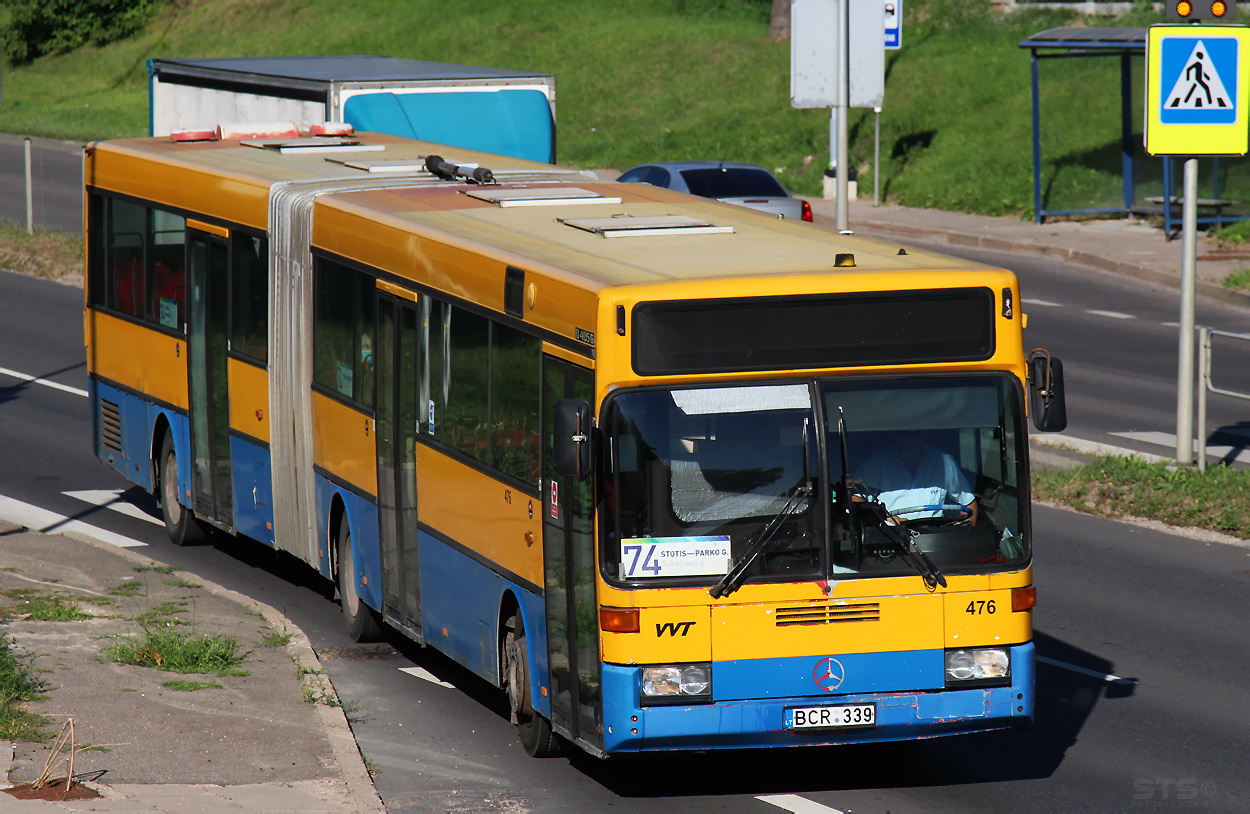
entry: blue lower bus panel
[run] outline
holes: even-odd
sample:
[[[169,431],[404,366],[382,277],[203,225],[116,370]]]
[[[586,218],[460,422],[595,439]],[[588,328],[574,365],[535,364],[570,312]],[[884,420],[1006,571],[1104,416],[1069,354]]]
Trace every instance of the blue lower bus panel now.
[[[836,695],[776,697],[721,701],[707,704],[640,706],[641,667],[603,664],[605,750],[620,753],[654,750],[730,748],[841,744],[904,740],[1028,725],[1033,721],[1034,675],[1033,643],[1011,647],[1012,685],[1003,687],[901,692],[866,692]],[[787,710],[875,703],[875,726],[798,729],[786,727]],[[769,682],[767,671],[757,673],[762,688]],[[713,661],[712,684],[715,695],[717,664]],[[881,654],[885,663],[902,654]]]

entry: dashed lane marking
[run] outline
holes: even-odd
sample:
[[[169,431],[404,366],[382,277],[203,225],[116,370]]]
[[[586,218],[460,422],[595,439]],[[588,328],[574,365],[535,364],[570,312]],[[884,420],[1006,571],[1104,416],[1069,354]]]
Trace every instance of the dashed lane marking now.
[[[1030,305],[1036,305],[1046,307],[1062,307],[1062,304],[1041,299],[1029,298],[1023,298],[1022,303]]]
[[[163,520],[154,517],[128,501],[121,497],[123,490],[86,490],[82,491],[68,491],[61,494],[104,508],[159,526],[164,526]]]
[[[1137,318],[1133,315],[1120,312],[1101,310],[1091,309],[1087,309],[1085,313],[1117,319],[1134,319]]]
[[[787,794],[757,796],[756,799],[769,804],[797,814],[844,814],[841,810],[826,806],[798,795]]]
[[[1098,678],[1109,683],[1122,684],[1136,684],[1137,680],[1122,677],[1097,671],[1038,655],[1034,657],[1039,662],[1087,676]]]
[[[83,535],[121,548],[143,547],[148,544],[80,521],[74,520],[36,506],[4,496],[0,496],[0,519],[39,532],[49,534],[62,534],[71,533]]]
[[[439,679],[422,667],[411,667],[399,668],[399,671],[434,684],[445,687],[455,689],[454,685]]]
[[[5,368],[0,367],[0,375],[4,375],[24,381],[42,385],[65,392],[83,397],[87,397],[89,395],[87,391],[27,374]]]

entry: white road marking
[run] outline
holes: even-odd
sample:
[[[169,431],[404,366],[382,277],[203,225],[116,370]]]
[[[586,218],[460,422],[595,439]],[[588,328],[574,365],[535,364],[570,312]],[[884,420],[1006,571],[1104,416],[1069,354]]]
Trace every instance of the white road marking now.
[[[787,794],[757,796],[756,799],[785,810],[798,814],[844,814],[841,810],[836,809],[820,804],[798,795]]]
[[[440,686],[455,689],[454,685],[440,680],[428,671],[420,667],[408,667],[404,668],[399,668],[399,671]]]
[[[84,390],[15,371],[5,368],[0,368],[0,375],[4,375],[24,381],[42,385],[65,392],[83,397],[88,397],[88,392]]]
[[[1166,447],[1175,450],[1176,446],[1176,435],[1172,433],[1151,431],[1149,432],[1117,432],[1109,434],[1145,443]],[[1234,447],[1227,445],[1219,445],[1207,444],[1206,449],[1206,455],[1222,460],[1229,458],[1238,462],[1250,464],[1250,450],[1242,450],[1234,453]],[[1196,440],[1192,448],[1196,455],[1198,448]]]
[[[153,517],[138,507],[121,497],[123,490],[85,490],[81,491],[63,492],[64,495],[141,520],[160,526],[165,526],[163,520]]]
[[[1170,322],[1162,322],[1160,326],[1169,327],[1179,327],[1179,322],[1172,321]]]
[[[1023,298],[1022,301],[1024,304],[1035,305],[1046,307],[1063,307],[1060,303],[1053,302],[1045,300],[1032,298]]]
[[[59,515],[47,510],[4,496],[0,496],[0,519],[36,531],[49,534],[63,534],[69,532],[83,535],[117,547],[143,547],[147,544],[104,529]]]
[[[1048,658],[1043,656],[1035,656],[1037,661],[1046,664],[1088,676],[1098,678],[1109,683],[1124,684],[1136,684],[1137,680],[1125,678],[1110,674],[1100,672]]]
[[[1135,319],[1134,315],[1119,312],[1093,309],[1087,309],[1085,312],[1089,314],[1107,317],[1117,319]]]

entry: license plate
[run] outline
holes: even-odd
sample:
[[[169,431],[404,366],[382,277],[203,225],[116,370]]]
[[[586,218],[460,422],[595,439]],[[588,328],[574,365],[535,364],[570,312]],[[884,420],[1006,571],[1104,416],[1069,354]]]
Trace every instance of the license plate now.
[[[866,727],[876,726],[876,711],[875,704],[853,704],[790,708],[784,710],[784,728],[789,729],[812,729]]]

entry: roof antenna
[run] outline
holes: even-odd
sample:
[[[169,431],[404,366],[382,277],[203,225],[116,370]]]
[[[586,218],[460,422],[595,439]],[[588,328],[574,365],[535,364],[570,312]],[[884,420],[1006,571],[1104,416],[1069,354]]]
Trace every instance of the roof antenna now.
[[[468,168],[447,162],[440,156],[431,154],[426,156],[425,161],[426,170],[442,180],[451,181],[459,177],[476,184],[488,184],[495,183],[492,171],[483,167]]]

